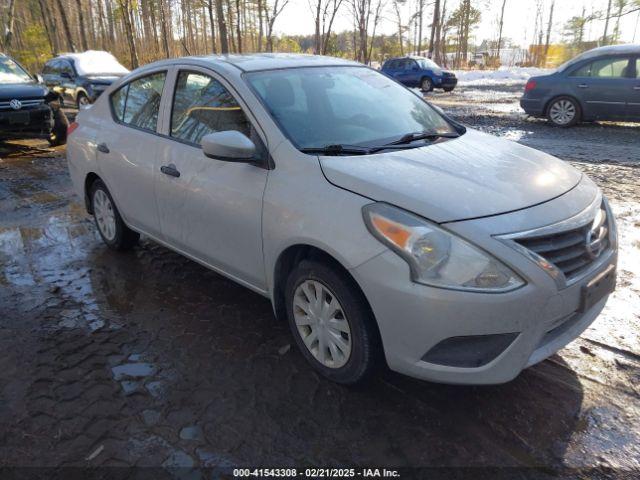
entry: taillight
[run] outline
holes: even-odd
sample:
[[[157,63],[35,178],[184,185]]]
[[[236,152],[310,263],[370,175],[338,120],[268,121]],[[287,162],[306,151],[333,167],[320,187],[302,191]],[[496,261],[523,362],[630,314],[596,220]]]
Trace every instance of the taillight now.
[[[526,83],[525,88],[525,92],[528,92],[536,88],[537,84],[537,83],[535,80],[531,79]]]
[[[79,125],[78,123],[74,121],[75,122],[70,123],[67,128],[67,136],[68,136],[79,127]]]

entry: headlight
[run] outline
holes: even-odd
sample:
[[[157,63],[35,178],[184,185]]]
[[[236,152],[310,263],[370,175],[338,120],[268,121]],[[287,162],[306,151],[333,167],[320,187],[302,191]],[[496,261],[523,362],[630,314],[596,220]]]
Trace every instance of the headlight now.
[[[413,281],[432,286],[453,289],[489,292],[506,292],[520,287],[526,283],[514,272],[495,258],[464,240],[415,215],[384,203],[377,203],[364,206],[363,211],[365,223],[372,234],[406,260],[409,264]]]

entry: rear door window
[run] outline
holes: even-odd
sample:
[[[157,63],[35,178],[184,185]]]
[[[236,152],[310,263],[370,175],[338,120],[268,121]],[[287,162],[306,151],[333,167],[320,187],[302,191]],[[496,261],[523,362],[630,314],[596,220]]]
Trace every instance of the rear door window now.
[[[157,124],[162,93],[166,76],[166,72],[158,72],[135,80],[125,85],[112,94],[110,99],[115,119],[120,122],[134,127],[153,132],[157,131]]]
[[[607,58],[602,58],[588,63],[576,69],[570,76],[574,77],[611,78],[624,78],[630,76],[632,72],[632,66],[628,57],[611,57]]]

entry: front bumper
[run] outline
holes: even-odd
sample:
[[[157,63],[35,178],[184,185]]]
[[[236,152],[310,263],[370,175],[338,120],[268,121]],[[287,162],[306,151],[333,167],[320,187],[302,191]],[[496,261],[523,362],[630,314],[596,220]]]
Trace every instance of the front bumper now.
[[[378,324],[388,365],[392,370],[420,379],[453,384],[492,384],[503,383],[513,379],[525,368],[543,360],[576,338],[594,321],[606,303],[606,296],[583,312],[582,307],[582,288],[600,273],[617,264],[617,250],[613,248],[603,253],[591,270],[576,283],[560,288],[551,276],[521,253],[493,238],[481,245],[512,266],[528,281],[526,285],[514,291],[497,294],[457,291],[430,287],[410,282],[410,270],[406,262],[393,252],[387,251],[351,271],[370,303]],[[437,362],[425,361],[434,348],[454,339],[481,338],[509,339],[492,358],[478,366],[459,366],[461,362]],[[496,219],[465,222],[456,230],[460,235],[475,222],[475,227]],[[459,344],[452,351],[462,353]],[[522,211],[514,216],[527,218]],[[533,211],[528,214],[534,218],[537,212]],[[493,240],[495,248],[488,248]]]
[[[443,77],[436,80],[435,85],[438,88],[444,88],[451,89],[455,88],[458,82],[458,81],[456,77]]]
[[[45,138],[50,135],[54,125],[54,120],[51,108],[47,104],[34,108],[26,108],[19,110],[0,110],[0,138],[5,139],[36,138]]]

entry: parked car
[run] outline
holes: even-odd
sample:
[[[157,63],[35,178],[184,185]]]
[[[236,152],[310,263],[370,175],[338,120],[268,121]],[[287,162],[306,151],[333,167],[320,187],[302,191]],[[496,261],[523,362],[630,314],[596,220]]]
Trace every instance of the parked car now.
[[[65,144],[68,120],[60,108],[58,95],[48,90],[37,76],[31,74],[15,60],[8,56],[0,53],[0,140],[39,138],[47,139],[52,146]]]
[[[113,85],[71,125],[67,158],[71,177],[105,244],[117,251],[133,247],[141,233],[271,299],[276,316],[287,319],[299,350],[316,370],[333,381],[349,384],[364,379],[384,359],[391,369],[418,378],[450,383],[482,384],[506,382],[576,338],[598,316],[615,284],[617,244],[614,216],[599,188],[586,176],[568,164],[536,150],[463,127],[390,78],[354,62],[326,57],[265,55],[183,58],[162,61],[139,68]]]
[[[525,87],[525,91],[520,103],[526,113],[536,117],[546,117],[552,125],[563,127],[570,127],[582,121],[611,120],[640,122],[640,45],[618,45],[597,48],[581,54],[563,65],[549,75],[531,77]]]
[[[61,96],[65,104],[73,105],[79,108],[92,104],[111,83],[130,71],[120,64],[114,56],[107,52],[101,51],[87,51],[82,53],[69,53],[58,56],[48,61],[44,66],[42,72],[46,85]]]
[[[453,72],[444,70],[431,60],[423,57],[401,57],[389,59],[385,62],[381,71],[395,79],[407,87],[418,87],[427,92],[431,91],[435,88],[440,88],[447,92],[453,91],[457,83],[457,78]]]

